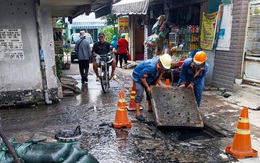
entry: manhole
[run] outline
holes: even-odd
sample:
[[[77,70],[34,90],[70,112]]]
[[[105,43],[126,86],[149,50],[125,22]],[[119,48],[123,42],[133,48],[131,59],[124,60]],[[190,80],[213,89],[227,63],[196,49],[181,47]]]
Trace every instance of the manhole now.
[[[196,140],[202,140],[216,138],[226,137],[232,135],[228,133],[228,134],[218,130],[216,130],[210,126],[209,126],[206,124],[204,124],[204,128],[194,129],[175,129],[175,130],[167,128],[160,129],[160,131],[173,141],[179,141]]]
[[[151,123],[147,124],[147,126],[150,130],[155,132],[156,133],[160,133],[158,134],[165,138],[163,139],[168,139],[175,142],[180,141],[198,140],[202,140],[216,138],[228,137],[232,137],[232,134],[229,132],[225,130],[223,132],[220,128],[220,131],[219,128],[215,128],[211,126],[204,123],[204,128],[170,128],[165,127],[161,128],[158,128],[155,124]]]
[[[60,130],[56,135],[55,133],[55,139],[56,139],[61,142],[75,142],[79,141],[82,135],[81,131],[80,126],[77,126],[75,130],[68,129],[64,129]]]

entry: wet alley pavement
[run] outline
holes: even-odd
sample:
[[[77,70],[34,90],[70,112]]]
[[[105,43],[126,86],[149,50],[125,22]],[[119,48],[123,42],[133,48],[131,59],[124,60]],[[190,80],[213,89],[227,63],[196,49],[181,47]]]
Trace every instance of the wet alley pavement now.
[[[17,142],[23,142],[35,138],[47,137],[49,142],[55,142],[54,135],[61,129],[73,129],[80,124],[83,134],[82,138],[79,143],[80,147],[86,150],[90,153],[102,163],[128,163],[147,162],[152,163],[171,162],[175,163],[184,162],[260,162],[260,158],[235,159],[231,156],[225,154],[225,146],[231,146],[239,115],[242,107],[230,103],[222,96],[222,92],[217,90],[203,91],[202,108],[201,115],[205,124],[210,128],[217,131],[201,130],[170,130],[157,129],[154,123],[154,115],[146,110],[147,103],[144,99],[141,105],[145,108],[142,112],[146,118],[146,123],[139,123],[135,118],[135,112],[128,112],[128,117],[132,123],[132,128],[114,129],[111,124],[115,118],[119,91],[124,89],[125,97],[128,105],[132,83],[131,76],[132,69],[117,69],[118,80],[111,82],[110,92],[105,95],[102,91],[100,83],[95,81],[95,76],[91,67],[89,75],[89,82],[82,85],[78,69],[77,63],[71,65],[71,70],[63,70],[63,75],[69,76],[74,78],[80,83],[77,85],[83,92],[74,96],[64,97],[58,104],[50,105],[40,105],[28,108],[13,108],[0,110],[2,128],[8,138],[14,136]],[[260,151],[260,127],[259,122],[260,116],[259,111],[249,110],[249,115],[253,148]]]

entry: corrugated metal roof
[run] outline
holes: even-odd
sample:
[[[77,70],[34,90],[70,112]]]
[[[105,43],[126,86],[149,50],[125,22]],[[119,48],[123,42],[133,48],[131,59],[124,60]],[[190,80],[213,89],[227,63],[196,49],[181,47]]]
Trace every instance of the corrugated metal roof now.
[[[144,14],[144,16],[147,12],[149,4],[149,0],[123,0],[117,3],[112,6],[112,12],[118,15],[125,15],[140,14]]]

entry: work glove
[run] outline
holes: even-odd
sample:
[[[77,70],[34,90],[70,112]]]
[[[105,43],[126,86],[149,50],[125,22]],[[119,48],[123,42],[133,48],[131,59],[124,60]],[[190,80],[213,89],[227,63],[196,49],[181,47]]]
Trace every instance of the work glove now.
[[[194,84],[192,82],[188,85],[188,89],[189,88],[193,89],[194,88]]]

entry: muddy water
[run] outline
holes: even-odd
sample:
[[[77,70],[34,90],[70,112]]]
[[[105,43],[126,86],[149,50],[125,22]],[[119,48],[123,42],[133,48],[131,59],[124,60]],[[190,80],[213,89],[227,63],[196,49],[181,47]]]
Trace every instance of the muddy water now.
[[[89,76],[89,84],[78,85],[82,90],[82,94],[71,97],[66,97],[58,104],[47,106],[43,105],[29,108],[13,108],[0,110],[1,119],[1,123],[7,137],[15,136],[17,142],[21,142],[38,137],[47,137],[50,142],[55,140],[54,135],[59,129],[68,128],[73,128],[80,124],[83,134],[79,147],[88,151],[102,163],[136,163],[142,162],[146,163],[189,162],[231,162],[233,158],[228,158],[219,147],[219,142],[224,138],[213,138],[208,136],[203,133],[196,131],[171,131],[159,130],[155,127],[153,114],[143,110],[142,112],[147,119],[147,123],[141,123],[135,120],[135,112],[128,112],[128,117],[133,124],[131,128],[114,129],[111,124],[114,120],[117,107],[118,94],[120,90],[124,90],[126,101],[129,101],[130,93],[129,89],[131,86],[131,78],[122,74],[118,81],[112,81],[109,94],[103,94],[100,84],[95,81],[95,76]],[[146,106],[145,100],[141,105]],[[80,81],[79,76],[74,77]]]

